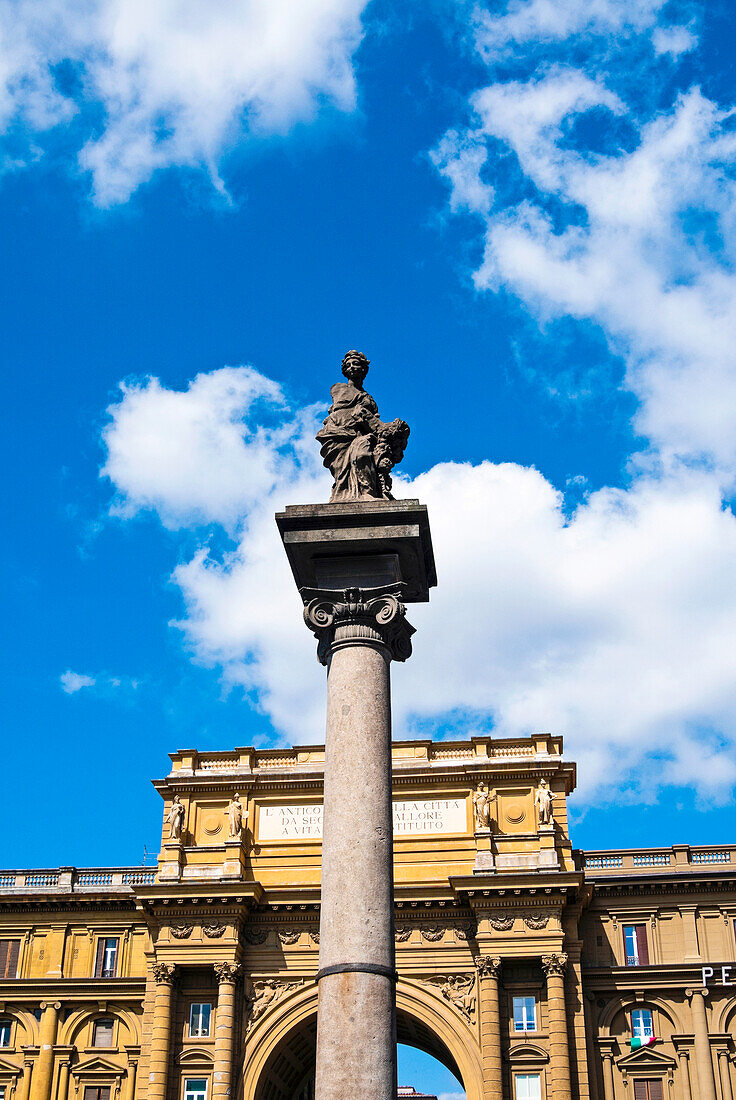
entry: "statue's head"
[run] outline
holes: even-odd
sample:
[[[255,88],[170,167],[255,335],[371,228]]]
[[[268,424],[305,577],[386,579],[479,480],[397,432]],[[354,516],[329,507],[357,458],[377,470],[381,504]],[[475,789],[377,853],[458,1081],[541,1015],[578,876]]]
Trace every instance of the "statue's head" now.
[[[545,789],[548,785],[546,780],[542,778],[540,781],[540,788]]]
[[[355,350],[351,350],[347,352],[342,361],[342,373],[350,382],[361,384],[367,375],[370,362],[365,355]]]

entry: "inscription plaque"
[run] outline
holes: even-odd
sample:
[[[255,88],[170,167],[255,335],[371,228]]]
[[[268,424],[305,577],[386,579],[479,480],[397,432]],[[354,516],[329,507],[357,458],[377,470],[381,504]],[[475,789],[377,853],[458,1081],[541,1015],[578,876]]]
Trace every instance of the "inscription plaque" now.
[[[435,833],[467,833],[467,800],[463,798],[439,800],[402,800],[393,802],[393,827],[395,836]],[[258,826],[258,839],[262,841],[275,840],[320,839],[322,835],[322,804],[303,804],[299,805],[260,805]]]

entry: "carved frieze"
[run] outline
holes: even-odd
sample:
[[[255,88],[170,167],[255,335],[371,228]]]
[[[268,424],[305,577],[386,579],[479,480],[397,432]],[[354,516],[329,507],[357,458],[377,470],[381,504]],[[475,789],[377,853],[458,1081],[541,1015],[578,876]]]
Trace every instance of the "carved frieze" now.
[[[254,928],[246,928],[243,933],[243,938],[246,943],[250,945],[259,946],[265,943],[268,938],[269,933],[268,929]]]
[[[315,944],[320,944],[320,934],[318,930],[309,930],[309,936]]]
[[[178,923],[170,926],[170,931],[172,936],[177,939],[185,939],[190,937],[193,931],[193,925],[184,923]]]
[[[252,982],[246,996],[247,1031],[272,1007],[286,995],[304,985],[303,981],[293,981],[289,982],[273,979],[267,979]]]
[[[514,918],[504,913],[497,913],[489,916],[488,919],[491,928],[497,931],[508,931],[513,928]]]
[[[226,927],[222,922],[214,921],[202,925],[202,931],[207,938],[218,938],[222,937],[225,931]]]
[[[410,939],[412,930],[411,927],[405,926],[395,927],[395,938],[396,942],[402,943],[406,942]]]
[[[437,924],[420,925],[420,930],[422,938],[428,942],[438,942],[443,939],[446,930],[445,926]]]
[[[466,1020],[472,1023],[475,1019],[477,998],[476,993],[476,975],[460,974],[453,975],[439,975],[424,982],[440,993]]]
[[[550,918],[549,914],[537,914],[531,913],[523,916],[523,920],[527,927],[532,930],[542,930],[548,926]]]
[[[279,929],[277,934],[280,941],[286,945],[293,945],[297,943],[301,934],[301,929]]]

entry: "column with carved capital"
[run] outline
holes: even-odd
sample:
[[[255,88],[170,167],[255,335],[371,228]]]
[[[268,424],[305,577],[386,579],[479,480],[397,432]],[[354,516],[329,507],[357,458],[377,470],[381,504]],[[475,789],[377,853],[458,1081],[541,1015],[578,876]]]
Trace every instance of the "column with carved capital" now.
[[[553,1100],[569,1100],[571,1095],[570,1076],[570,1066],[564,978],[568,955],[561,953],[543,956],[541,961],[547,982],[547,1001],[551,1087],[547,1094]]]
[[[54,1048],[57,1038],[59,1014],[61,1007],[60,1002],[46,1002],[41,1005],[42,1013],[40,1025],[39,1050],[38,1058],[33,1075],[33,1100],[50,1100],[54,1066]]]
[[[316,1084],[316,1100],[343,1100],[358,1087],[364,1100],[396,1100],[396,982],[394,934],[390,664],[410,657],[413,628],[406,620],[404,603],[427,601],[436,579],[426,508],[416,501],[360,500],[352,502],[290,507],[275,517],[304,607],[304,619],[318,639],[318,660],[328,668],[324,787]]]
[[[499,986],[502,962],[500,958],[495,956],[478,956],[476,960],[479,983],[479,1003],[483,1080],[483,1096],[489,1100],[498,1100],[502,1094],[502,1055],[500,1021]]]
[[[60,1063],[59,1078],[57,1093],[57,1100],[68,1100],[70,1060],[66,1059]]]
[[[708,989],[687,990],[686,992],[691,1001],[692,1018],[694,1038],[694,1049],[698,1086],[698,1100],[716,1100],[716,1091],[706,1013],[705,999],[708,995]]]
[[[218,996],[216,1010],[215,1035],[213,1100],[224,1100],[231,1095],[232,1066],[235,1025],[234,1015],[235,1007],[235,987],[241,964],[232,962],[220,962],[213,964],[218,983]]]
[[[413,631],[396,596],[352,590],[335,600],[316,599],[305,607],[305,619],[318,636],[320,659],[328,665],[326,751],[323,827],[316,1094],[319,1100],[339,1100],[359,1081],[363,1094],[377,1100],[393,1100],[396,1094],[395,951],[393,925],[393,850],[392,837],[390,660],[405,660],[411,652],[410,636]]]
[[[173,989],[176,969],[174,965],[158,963],[151,966],[156,985],[153,1019],[150,1042],[148,1100],[166,1100],[170,1054]]]
[[[721,1048],[718,1052],[719,1076],[720,1074],[722,1100],[733,1100],[733,1092],[731,1080],[730,1061],[729,1049],[725,1048]]]

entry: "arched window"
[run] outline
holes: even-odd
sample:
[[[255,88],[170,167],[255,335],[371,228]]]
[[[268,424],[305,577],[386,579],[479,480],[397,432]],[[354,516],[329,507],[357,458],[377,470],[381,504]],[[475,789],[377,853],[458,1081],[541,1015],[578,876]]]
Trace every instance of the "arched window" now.
[[[12,1020],[8,1019],[0,1019],[0,1047],[9,1047],[11,1044]]]

